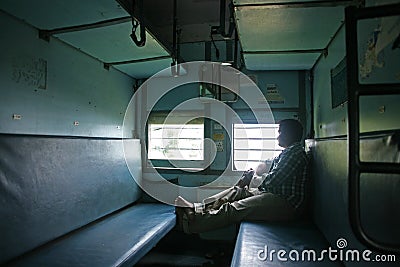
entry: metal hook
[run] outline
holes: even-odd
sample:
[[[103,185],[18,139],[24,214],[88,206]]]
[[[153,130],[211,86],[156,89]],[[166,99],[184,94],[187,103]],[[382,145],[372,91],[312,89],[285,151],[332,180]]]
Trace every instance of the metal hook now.
[[[138,47],[142,47],[145,45],[146,41],[146,33],[144,24],[143,7],[143,0],[139,0],[138,6],[139,10],[139,17],[140,23],[134,19],[133,15],[134,13],[135,1],[132,1],[132,32],[130,36],[133,41]],[[140,39],[139,41],[136,35],[136,30],[139,25],[140,25]]]

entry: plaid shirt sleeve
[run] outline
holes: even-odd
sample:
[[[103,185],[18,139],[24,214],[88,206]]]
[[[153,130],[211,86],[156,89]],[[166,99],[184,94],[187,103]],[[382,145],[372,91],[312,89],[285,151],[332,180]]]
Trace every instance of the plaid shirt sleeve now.
[[[291,202],[293,206],[298,207],[304,197],[304,187],[306,176],[305,170],[307,163],[307,157],[300,143],[297,143],[282,151],[282,153],[273,161],[271,169],[268,173],[263,174],[264,182],[258,187],[262,191],[269,192],[283,196]]]

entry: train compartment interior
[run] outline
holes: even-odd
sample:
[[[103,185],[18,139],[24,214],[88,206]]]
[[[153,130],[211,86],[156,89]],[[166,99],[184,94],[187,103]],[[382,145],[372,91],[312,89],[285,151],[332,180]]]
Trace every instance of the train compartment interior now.
[[[400,0],[345,0],[341,1],[293,0],[51,0],[0,0],[0,204],[0,265],[15,266],[283,266],[398,266],[400,259],[400,119]],[[174,199],[180,195],[194,203],[234,185],[244,172],[266,160],[269,165],[282,150],[276,142],[279,120],[296,119],[304,126],[303,143],[310,160],[310,211],[301,221],[280,224],[249,220],[205,233],[188,235],[181,232],[176,222]],[[287,258],[291,252],[316,251],[316,258]],[[339,251],[335,259],[320,252]]]

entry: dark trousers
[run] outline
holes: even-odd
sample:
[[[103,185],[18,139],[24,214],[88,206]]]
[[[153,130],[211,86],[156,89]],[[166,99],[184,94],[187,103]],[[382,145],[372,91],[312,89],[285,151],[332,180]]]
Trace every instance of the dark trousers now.
[[[254,220],[275,221],[286,221],[293,220],[296,216],[296,211],[283,197],[269,193],[262,192],[257,189],[253,189],[241,188],[234,186],[213,196],[208,198],[203,201],[206,206],[205,211],[201,213],[196,213],[184,222],[184,231],[190,233],[198,233],[213,230],[230,224],[239,222],[244,219]]]

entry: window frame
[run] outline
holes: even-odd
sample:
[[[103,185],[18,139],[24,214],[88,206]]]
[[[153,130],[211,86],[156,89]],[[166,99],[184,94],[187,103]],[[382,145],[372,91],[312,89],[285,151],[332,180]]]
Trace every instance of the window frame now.
[[[270,162],[278,155],[282,152],[283,148],[278,145],[277,137],[278,135],[279,124],[273,123],[266,124],[248,123],[243,122],[241,123],[232,123],[232,147],[231,151],[232,163],[231,167],[232,171],[244,171],[250,168],[256,169],[257,165],[265,161]],[[238,129],[238,126],[247,129],[254,129],[259,128],[262,133],[262,129],[269,129],[273,128],[275,130],[275,134],[273,137],[269,136],[262,136],[261,138],[253,137],[248,138],[238,137],[237,136],[235,129]],[[266,141],[269,142],[274,141],[274,145],[273,148],[259,149],[249,147],[251,148],[237,148],[237,141],[241,141],[243,140],[261,141],[262,142]],[[236,152],[239,151],[251,151],[260,153],[260,159],[256,160],[251,159],[247,160],[238,159]],[[265,152],[274,153],[268,158],[262,158]],[[247,164],[244,166],[238,166],[237,162],[244,162]],[[251,164],[247,163],[251,162]]]
[[[173,120],[174,124],[178,124],[184,121],[188,118],[195,118],[201,123],[194,123],[203,125],[202,146],[203,159],[198,159],[194,160],[188,159],[154,159],[149,158],[150,142],[151,142],[150,137],[149,129],[151,124],[157,124],[155,123],[165,122],[165,120],[169,114],[168,112],[158,111],[154,111],[149,114],[146,124],[145,128],[146,138],[146,147],[145,154],[146,162],[145,167],[149,169],[168,170],[173,170],[177,171],[181,170],[188,171],[202,171],[206,169],[205,163],[206,161],[206,150],[204,142],[205,136],[205,128],[206,130],[205,120],[203,114],[199,114],[199,111],[182,111],[174,112],[175,117],[168,116],[170,117],[168,118]],[[179,167],[174,166],[174,162]]]

